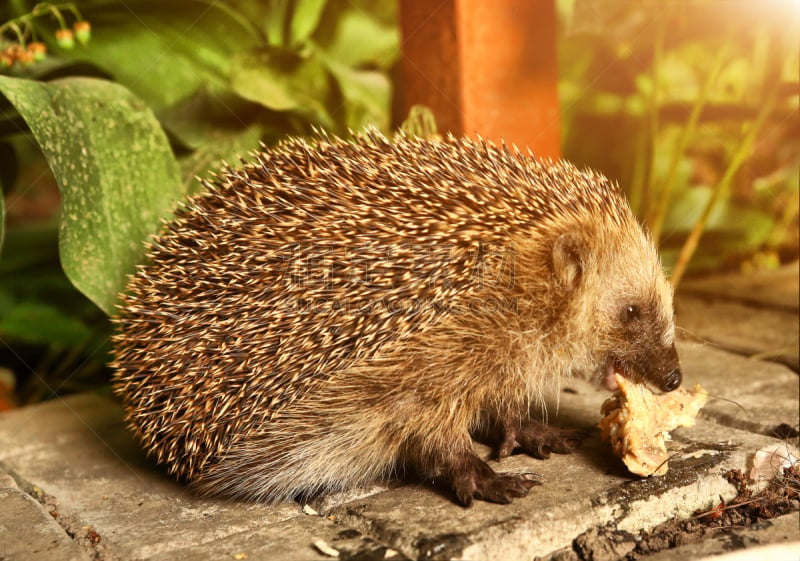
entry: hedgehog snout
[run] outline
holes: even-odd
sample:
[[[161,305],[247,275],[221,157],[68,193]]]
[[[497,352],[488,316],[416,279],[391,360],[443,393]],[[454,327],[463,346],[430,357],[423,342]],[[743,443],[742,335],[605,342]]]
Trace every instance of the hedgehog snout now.
[[[617,390],[616,374],[637,382],[649,385],[654,391],[665,392],[670,392],[677,389],[682,384],[682,374],[676,349],[673,344],[666,348],[654,353],[645,353],[637,357],[614,357],[610,358],[600,373],[601,381],[606,388],[612,391]]]
[[[662,392],[669,392],[675,390],[681,385],[682,377],[677,351],[673,343],[650,358],[650,369],[645,375],[646,379]]]
[[[669,372],[664,376],[660,386],[660,389],[665,392],[669,392],[674,390],[678,388],[681,384],[682,380],[682,373],[679,367]]]

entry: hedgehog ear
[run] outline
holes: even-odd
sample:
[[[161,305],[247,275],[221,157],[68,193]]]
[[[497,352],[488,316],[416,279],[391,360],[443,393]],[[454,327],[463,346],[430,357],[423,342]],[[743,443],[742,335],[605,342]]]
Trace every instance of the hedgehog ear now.
[[[553,264],[553,269],[561,287],[571,289],[577,288],[581,280],[583,272],[583,259],[584,245],[578,237],[572,234],[563,234],[556,239],[553,248],[552,256]]]

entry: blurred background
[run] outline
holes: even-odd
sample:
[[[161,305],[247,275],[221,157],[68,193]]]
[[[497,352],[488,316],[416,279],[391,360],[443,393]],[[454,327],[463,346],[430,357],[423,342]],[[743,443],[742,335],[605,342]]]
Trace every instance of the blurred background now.
[[[22,0],[0,2],[0,182],[3,192],[3,243],[0,258],[0,409],[85,389],[103,391],[107,386],[109,320],[116,279],[97,289],[90,283],[120,274],[69,260],[81,242],[114,237],[91,221],[100,196],[133,182],[127,165],[139,165],[130,133],[105,124],[107,135],[93,145],[79,142],[95,116],[122,99],[121,114],[141,114],[156,156],[149,156],[167,171],[143,188],[183,196],[202,189],[199,179],[265,144],[272,145],[288,135],[312,135],[316,128],[342,135],[371,125],[389,133],[402,126],[415,134],[439,134],[432,112],[416,107],[411,120],[402,102],[401,33],[395,0],[170,0],[96,0],[44,3]],[[597,168],[626,189],[635,211],[658,241],[666,266],[678,275],[775,268],[798,258],[798,184],[800,180],[800,118],[798,114],[800,30],[800,2],[786,0],[647,2],[612,0],[555,0],[557,83],[562,156],[578,165]],[[96,168],[120,171],[113,181],[95,169],[78,176],[69,158],[96,162]],[[139,215],[123,214],[105,227],[126,229]],[[64,187],[78,182],[97,188],[77,195]],[[93,106],[82,105],[81,92],[91,92]],[[140,255],[138,240],[127,240],[133,255]],[[81,118],[60,120],[71,111]]]

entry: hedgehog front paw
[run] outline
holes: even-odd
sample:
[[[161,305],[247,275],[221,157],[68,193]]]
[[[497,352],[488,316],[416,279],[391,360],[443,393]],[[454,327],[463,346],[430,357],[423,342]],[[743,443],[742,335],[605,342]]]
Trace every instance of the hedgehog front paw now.
[[[458,469],[453,471],[451,478],[451,484],[459,503],[466,507],[472,506],[475,498],[495,503],[508,504],[515,498],[525,496],[533,486],[540,483],[540,478],[533,474],[499,474],[495,472],[484,462],[476,457],[472,457]]]
[[[521,421],[508,421],[503,423],[503,439],[498,448],[497,452],[498,458],[508,457],[515,449],[519,449],[528,454],[539,459],[547,459],[552,452],[563,454],[571,453],[587,435],[584,431],[577,429],[563,429],[546,425],[532,419]]]

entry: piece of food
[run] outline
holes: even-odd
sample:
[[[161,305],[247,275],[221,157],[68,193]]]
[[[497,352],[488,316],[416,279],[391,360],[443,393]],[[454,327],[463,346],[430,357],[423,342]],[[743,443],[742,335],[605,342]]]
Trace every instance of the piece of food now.
[[[654,394],[643,384],[637,384],[617,374],[616,381],[619,389],[603,403],[601,410],[604,417],[599,424],[602,440],[610,442],[616,455],[620,457],[632,473],[643,476],[664,475],[668,469],[667,461],[668,457],[665,442],[669,437],[669,432],[676,428],[694,426],[696,416],[707,400],[709,394],[699,384],[689,390],[681,388],[668,393]]]

